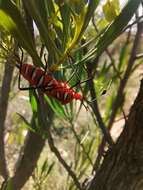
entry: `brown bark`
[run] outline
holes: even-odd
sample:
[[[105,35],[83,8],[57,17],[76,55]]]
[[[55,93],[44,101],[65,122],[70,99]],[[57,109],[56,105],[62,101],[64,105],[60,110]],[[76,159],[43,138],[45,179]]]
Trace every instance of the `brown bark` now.
[[[41,137],[43,136],[37,134],[30,131],[29,131],[25,141],[24,148],[24,149],[21,156],[20,154],[16,165],[15,172],[14,176],[10,179],[12,183],[13,187],[14,190],[20,190],[25,184],[29,178],[31,176],[34,169],[42,151],[45,144],[45,139]],[[31,33],[32,39],[33,39],[33,43],[35,44],[34,37],[34,32],[33,21],[28,12],[25,6],[24,6],[25,14],[25,19],[28,27]],[[50,127],[52,123],[53,117],[53,113],[50,109],[49,112],[49,118],[48,125],[45,127]],[[23,4],[25,5],[24,2],[23,0]]]
[[[102,165],[87,189],[92,190],[142,190],[143,188],[143,79],[141,82],[141,86],[137,97],[130,111],[130,113],[127,121],[124,127],[124,129],[117,142],[113,147],[106,155]]]
[[[15,190],[20,190],[24,185],[28,179],[31,175],[36,165],[37,161],[44,146],[45,142],[45,140],[43,139],[37,134],[30,132],[29,133],[26,140],[25,146],[22,157],[21,158],[16,169],[15,175],[13,176],[12,181],[14,189]]]
[[[22,155],[19,159],[17,163],[17,165],[16,170],[14,175],[11,179],[13,187],[14,190],[20,190],[24,185],[32,174],[33,171],[39,158],[43,148],[45,144],[45,140],[47,139],[42,138],[42,136],[36,133],[29,131],[29,133],[26,138],[24,149],[22,153]],[[51,126],[53,119],[53,113],[50,109],[49,112],[49,120],[47,124],[46,128],[48,128]]]
[[[7,113],[8,102],[9,98],[10,87],[13,74],[14,67],[13,67],[7,63],[5,64],[5,68],[3,80],[0,95],[0,173],[3,177],[5,180],[8,176],[8,173],[6,161],[5,155],[4,142],[4,131],[5,121]]]

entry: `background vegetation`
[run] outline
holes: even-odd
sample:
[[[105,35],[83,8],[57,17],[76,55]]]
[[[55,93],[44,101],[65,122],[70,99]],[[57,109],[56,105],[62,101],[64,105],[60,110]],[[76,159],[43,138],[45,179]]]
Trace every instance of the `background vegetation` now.
[[[121,7],[119,0],[108,0],[104,1],[98,0],[56,0],[41,1],[27,0],[0,0],[0,38],[1,42],[0,49],[1,68],[0,79],[0,161],[1,188],[10,190],[27,189],[43,190],[58,189],[67,189],[71,190],[78,189],[96,189],[94,178],[102,166],[107,150],[109,153],[117,142],[124,125],[127,122],[130,108],[138,88],[141,75],[142,63],[142,54],[141,50],[143,22],[142,19],[142,0],[129,0]],[[19,72],[15,67],[16,61],[22,57],[22,50],[24,54],[23,62],[37,66],[44,69],[47,61],[48,65],[48,70],[57,80],[68,81],[71,87],[78,82],[90,79],[83,83],[74,88],[86,97],[84,103],[74,100],[70,104],[63,106],[56,100],[45,95],[39,90],[19,91],[17,83]],[[30,85],[22,78],[21,85],[24,86]],[[43,58],[46,54],[46,60]]]

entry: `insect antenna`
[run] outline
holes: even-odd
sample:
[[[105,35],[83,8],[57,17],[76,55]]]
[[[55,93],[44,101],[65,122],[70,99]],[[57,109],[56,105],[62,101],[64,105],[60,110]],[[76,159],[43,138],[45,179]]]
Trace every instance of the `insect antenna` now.
[[[94,78],[89,78],[83,81],[79,81],[70,87],[71,89],[74,88],[74,87],[84,83],[90,81],[88,80],[92,80]]]

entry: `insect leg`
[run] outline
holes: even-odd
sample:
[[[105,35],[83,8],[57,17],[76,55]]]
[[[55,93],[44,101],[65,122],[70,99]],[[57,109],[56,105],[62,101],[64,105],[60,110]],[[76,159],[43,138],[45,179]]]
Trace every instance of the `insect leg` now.
[[[31,87],[33,86],[25,87],[21,87],[20,83],[21,79],[21,75],[23,60],[23,56],[24,54],[22,48],[20,48],[21,52],[21,59],[19,61],[19,73],[18,82],[18,86],[19,90],[34,90],[38,88],[36,87]]]
[[[22,65],[23,59],[23,51],[20,47],[21,52],[22,52],[20,61],[19,62],[20,66],[19,67],[19,72],[18,83],[18,87],[20,90],[24,90],[26,88],[23,88],[20,86],[21,76]]]
[[[87,82],[93,79],[92,77],[83,81],[79,81],[70,87],[71,89],[74,88],[74,87],[86,82]]]
[[[72,63],[74,62],[74,60],[72,56],[68,53],[67,54],[70,59],[69,58],[69,62],[71,66],[74,71],[74,74],[76,74],[77,77],[80,81],[80,77],[77,71],[78,71],[77,67],[76,70]],[[69,82],[73,77],[69,80],[67,81]],[[73,76],[74,76],[75,75],[73,75]]]
[[[38,89],[38,87],[34,87],[31,86],[27,87],[19,87],[18,86],[19,90],[34,90]]]
[[[78,69],[76,69],[72,74],[68,80],[67,79],[66,83],[69,83],[69,80],[70,82],[76,73],[77,73]]]

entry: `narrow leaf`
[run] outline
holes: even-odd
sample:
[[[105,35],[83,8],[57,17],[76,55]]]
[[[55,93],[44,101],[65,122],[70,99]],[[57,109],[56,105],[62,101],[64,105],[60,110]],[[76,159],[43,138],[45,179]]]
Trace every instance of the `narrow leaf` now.
[[[34,44],[32,40],[32,37],[24,21],[24,20],[21,15],[20,12],[14,3],[13,3],[9,0],[1,0],[0,3],[0,25],[13,36],[26,51],[30,54],[37,64],[40,63],[41,63],[41,61],[36,51]]]
[[[47,10],[45,6],[44,1],[38,0],[37,1],[33,0],[27,0],[25,1],[23,0],[23,2],[27,8],[27,9],[34,20],[36,24],[42,38],[48,51],[53,54],[55,51],[59,56],[60,52],[57,48],[53,40],[52,41],[50,34],[49,36],[48,25],[48,20],[45,19],[43,12],[47,12],[45,11]]]
[[[99,40],[99,41],[96,47],[98,49],[94,50],[94,52],[96,51],[98,56],[99,55],[107,48],[107,46],[110,44],[120,35],[124,28],[128,23],[137,9],[141,1],[139,0],[129,0],[125,7],[123,9],[121,13],[120,14],[108,28],[103,35]]]

